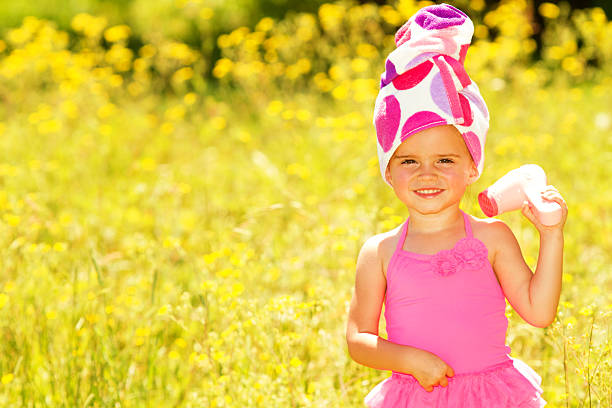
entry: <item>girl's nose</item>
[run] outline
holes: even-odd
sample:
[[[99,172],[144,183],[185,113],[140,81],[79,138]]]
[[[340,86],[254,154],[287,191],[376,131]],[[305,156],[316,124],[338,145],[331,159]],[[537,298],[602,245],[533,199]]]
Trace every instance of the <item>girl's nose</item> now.
[[[437,177],[436,169],[435,169],[434,165],[425,163],[423,163],[420,167],[418,176],[421,178],[433,178]]]

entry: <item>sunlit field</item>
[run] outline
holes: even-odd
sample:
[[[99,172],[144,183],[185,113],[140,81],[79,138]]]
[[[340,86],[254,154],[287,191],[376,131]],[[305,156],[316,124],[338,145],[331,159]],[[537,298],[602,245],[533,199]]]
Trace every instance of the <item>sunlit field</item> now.
[[[283,20],[264,18],[253,27],[239,27],[215,38],[219,56],[161,32],[113,22],[102,15],[75,13],[68,29],[32,15],[4,32],[0,45],[0,407],[364,407],[363,396],[391,373],[360,366],[349,357],[344,334],[358,251],[367,237],[397,227],[409,215],[379,174],[372,114],[385,57],[393,48],[393,32],[425,2],[403,1],[384,6],[327,3],[313,13],[291,13]],[[461,209],[483,218],[475,196],[512,168],[528,163],[539,163],[567,201],[563,286],[557,320],[544,330],[527,325],[508,305],[510,355],[526,362],[542,376],[546,407],[612,407],[612,261],[610,176],[612,169],[612,26],[601,9],[574,11],[548,3],[536,10],[547,21],[542,60],[530,61],[536,45],[526,22],[530,3],[515,0],[485,14],[483,1],[459,2],[476,24],[475,40],[466,57],[467,71],[478,84],[491,113],[483,176],[468,191]],[[207,6],[205,1],[166,2],[174,15],[204,32],[224,6]],[[518,211],[500,216],[514,230],[528,264],[535,270],[539,245],[537,230]],[[380,335],[386,336],[383,316]]]

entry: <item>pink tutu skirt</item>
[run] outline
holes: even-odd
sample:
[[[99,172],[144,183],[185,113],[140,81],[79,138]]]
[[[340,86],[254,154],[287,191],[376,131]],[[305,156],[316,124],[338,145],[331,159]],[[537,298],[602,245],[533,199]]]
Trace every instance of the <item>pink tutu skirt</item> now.
[[[435,386],[432,392],[427,392],[412,375],[393,372],[392,375],[375,386],[364,399],[367,406],[371,408],[500,408],[540,408],[547,404],[540,396],[543,391],[541,387],[541,378],[534,370],[521,360],[510,357],[511,360],[492,366],[484,370],[473,373],[462,373],[448,378],[448,387]]]

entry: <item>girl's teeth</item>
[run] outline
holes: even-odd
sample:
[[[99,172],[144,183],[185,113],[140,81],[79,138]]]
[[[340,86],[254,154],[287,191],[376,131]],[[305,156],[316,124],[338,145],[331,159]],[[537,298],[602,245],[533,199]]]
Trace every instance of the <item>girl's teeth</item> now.
[[[417,190],[417,192],[424,194],[431,194],[436,193],[442,191],[440,190]]]

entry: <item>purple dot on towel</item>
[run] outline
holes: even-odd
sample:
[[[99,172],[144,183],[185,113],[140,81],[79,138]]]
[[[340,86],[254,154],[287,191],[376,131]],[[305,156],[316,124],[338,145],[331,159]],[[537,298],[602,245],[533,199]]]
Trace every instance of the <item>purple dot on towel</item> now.
[[[380,87],[381,89],[392,81],[397,75],[396,68],[392,61],[389,59],[386,60],[385,72],[382,74],[381,78]]]
[[[433,66],[433,62],[429,61],[426,61],[422,63],[398,76],[398,77],[393,80],[393,83],[396,89],[400,90],[404,90],[412,88],[418,84],[428,75],[431,70]]]
[[[419,111],[408,118],[402,128],[401,135],[402,133],[401,140],[402,142],[408,137],[414,133],[436,125],[441,125],[446,123],[445,119],[433,112],[429,111]]]
[[[426,7],[418,11],[414,21],[426,30],[435,30],[463,24],[467,18],[467,15],[458,9],[447,4],[442,4],[438,5],[434,5]]]
[[[378,141],[385,153],[392,147],[399,125],[401,114],[400,104],[394,95],[387,95],[375,108],[375,124]]]
[[[489,117],[488,111],[484,102],[484,100],[473,92],[468,88],[465,88],[459,93],[462,94],[468,98],[470,102],[472,102],[483,115],[487,120]]]
[[[463,133],[463,138],[477,168],[480,163],[482,155],[480,141],[478,137],[474,132],[470,131]]]
[[[452,114],[448,98],[440,72],[439,72],[434,75],[432,79],[430,88],[430,92],[432,99],[437,106],[444,112],[449,115],[453,115]]]

